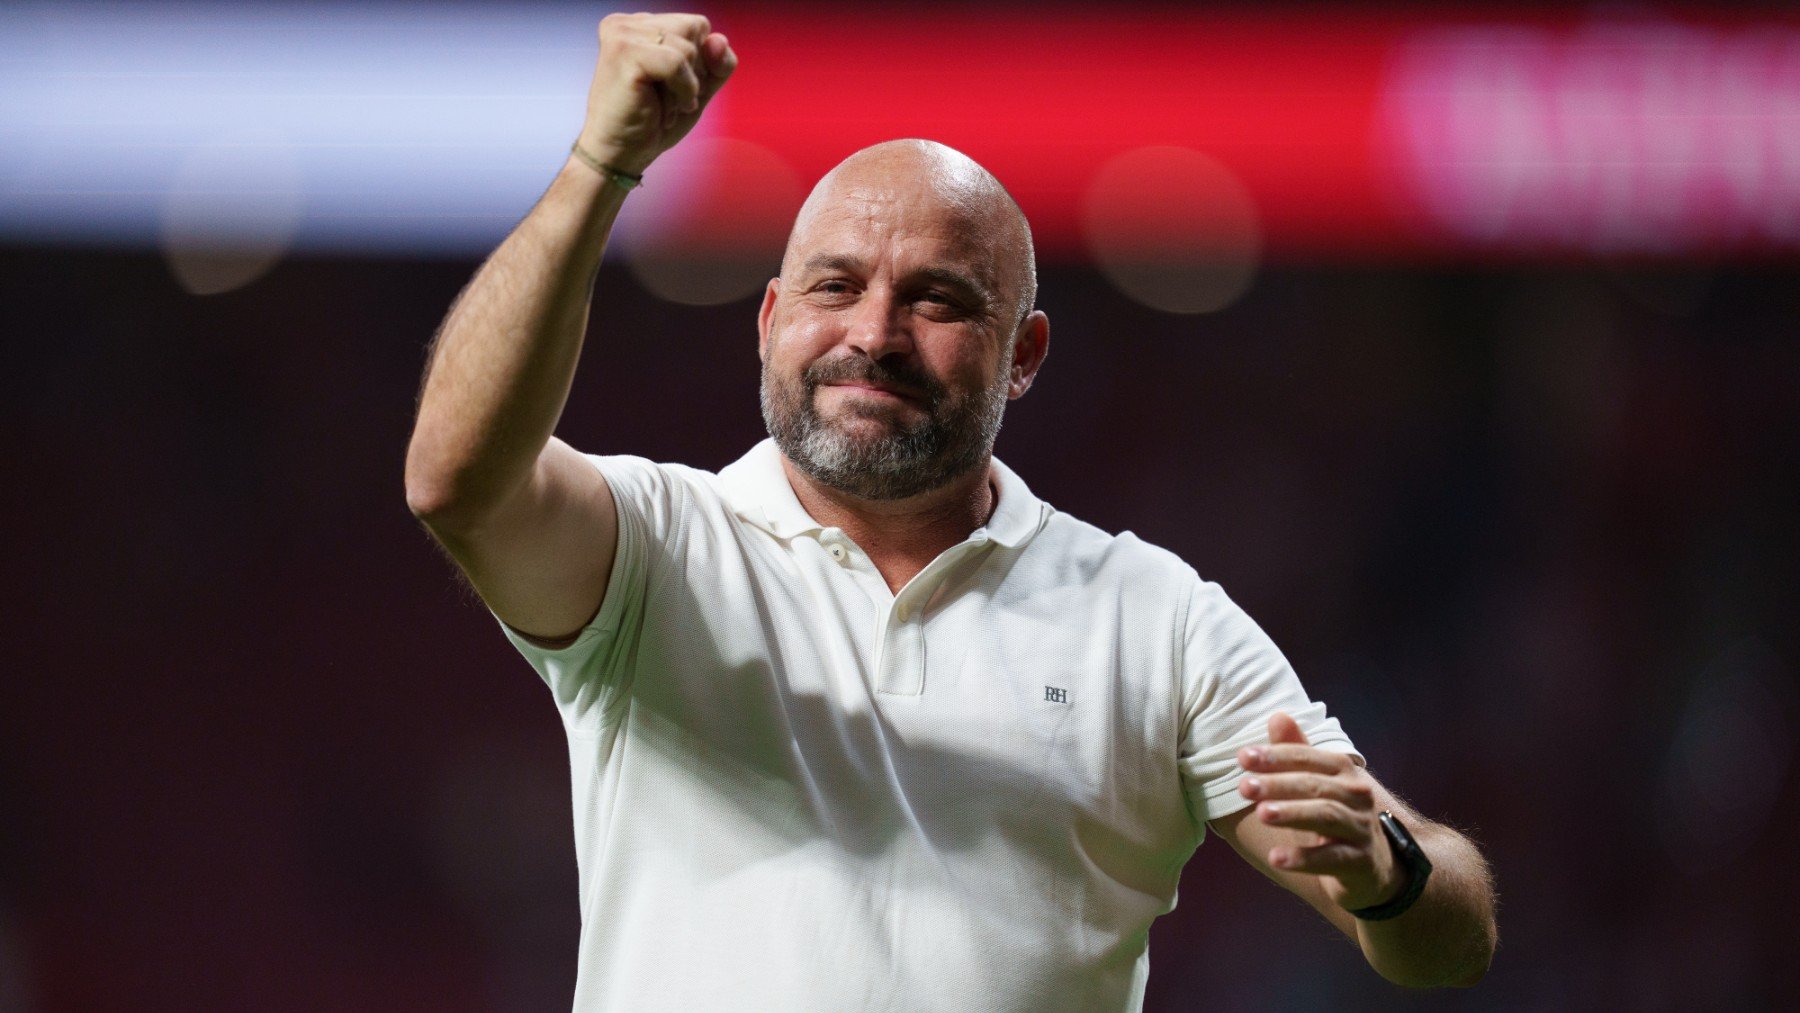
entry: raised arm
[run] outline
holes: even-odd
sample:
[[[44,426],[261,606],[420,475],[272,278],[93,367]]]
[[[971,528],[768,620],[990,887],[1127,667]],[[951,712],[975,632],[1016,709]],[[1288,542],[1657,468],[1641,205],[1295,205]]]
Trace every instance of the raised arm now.
[[[1371,966],[1391,982],[1412,987],[1470,987],[1485,974],[1497,941],[1493,888],[1487,864],[1473,843],[1453,830],[1427,820],[1402,804],[1347,754],[1313,748],[1290,716],[1276,713],[1269,721],[1270,745],[1242,750],[1238,761],[1249,774],[1239,784],[1240,793],[1258,804],[1209,824],[1254,867],[1305,900],[1359,945]],[[1376,820],[1384,809],[1397,816],[1432,864],[1423,894],[1403,913],[1387,920],[1363,921],[1350,912],[1387,903],[1403,891],[1407,879]]]
[[[408,506],[455,559],[488,604],[506,623],[548,645],[567,643],[597,613],[610,572],[617,538],[617,513],[604,479],[581,455],[552,435],[566,401],[583,342],[594,281],[608,236],[628,191],[622,180],[572,154],[535,207],[489,258],[452,306],[430,352],[404,473]],[[635,177],[689,132],[735,68],[736,56],[703,16],[677,14],[612,15],[599,23],[599,53],[578,146],[598,164]]]

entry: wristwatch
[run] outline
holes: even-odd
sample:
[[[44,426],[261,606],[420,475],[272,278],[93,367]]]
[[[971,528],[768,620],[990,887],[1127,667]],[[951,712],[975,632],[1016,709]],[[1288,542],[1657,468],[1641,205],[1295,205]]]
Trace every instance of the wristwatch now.
[[[1406,885],[1398,895],[1386,903],[1351,910],[1351,914],[1360,920],[1379,921],[1396,917],[1408,910],[1423,892],[1433,867],[1412,836],[1391,812],[1383,811],[1379,816],[1379,821],[1392,849],[1397,863],[1406,870],[1408,877]]]

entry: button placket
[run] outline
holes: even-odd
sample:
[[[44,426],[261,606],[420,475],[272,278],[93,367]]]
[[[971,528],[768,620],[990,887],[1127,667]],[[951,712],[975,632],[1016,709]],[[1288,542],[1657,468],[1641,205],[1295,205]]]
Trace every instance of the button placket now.
[[[888,623],[884,631],[877,678],[878,692],[895,695],[919,695],[922,691],[924,668],[924,649],[921,624],[902,621]]]
[[[984,530],[977,530],[966,542],[947,550],[911,580],[892,601],[890,609],[879,622],[880,638],[877,656],[877,690],[892,695],[919,695],[923,692],[925,652],[923,636],[924,614],[928,605],[955,568],[991,541]]]

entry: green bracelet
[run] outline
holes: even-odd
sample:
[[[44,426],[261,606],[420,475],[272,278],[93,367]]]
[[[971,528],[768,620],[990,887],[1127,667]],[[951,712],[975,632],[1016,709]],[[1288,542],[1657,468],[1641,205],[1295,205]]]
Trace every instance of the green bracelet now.
[[[570,151],[579,160],[622,189],[628,191],[642,185],[643,180],[641,175],[628,173],[605,164],[593,155],[580,147],[578,139],[571,147]]]

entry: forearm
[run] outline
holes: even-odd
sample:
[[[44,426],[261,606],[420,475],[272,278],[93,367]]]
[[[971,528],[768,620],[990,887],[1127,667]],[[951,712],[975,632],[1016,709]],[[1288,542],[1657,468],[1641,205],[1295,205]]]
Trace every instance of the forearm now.
[[[483,265],[450,310],[433,347],[406,462],[408,501],[420,516],[478,513],[520,487],[529,477],[563,410],[581,351],[595,275],[625,191],[571,158],[533,209]]]
[[[1413,834],[1434,866],[1425,891],[1410,910],[1388,921],[1356,921],[1357,939],[1369,964],[1387,980],[1409,987],[1471,986],[1484,975],[1497,943],[1493,882],[1486,863],[1473,843],[1450,829],[1427,823]]]

